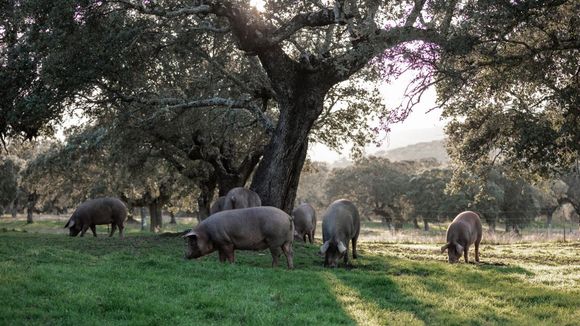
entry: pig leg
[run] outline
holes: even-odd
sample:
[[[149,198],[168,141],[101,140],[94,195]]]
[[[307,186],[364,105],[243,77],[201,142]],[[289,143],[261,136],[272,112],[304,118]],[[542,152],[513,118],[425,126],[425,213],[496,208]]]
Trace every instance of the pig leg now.
[[[80,237],[83,237],[86,232],[89,228],[89,226],[87,225],[83,225],[80,235]]]
[[[118,225],[120,237],[122,240],[124,237],[124,232],[123,234],[124,228],[124,227],[121,223],[120,225]]]
[[[469,262],[468,259],[469,246],[466,246],[464,249],[464,259],[467,264]]]
[[[93,223],[91,226],[90,224],[90,228],[95,238],[96,237],[97,237],[96,231],[96,227]]]
[[[270,249],[272,257],[272,267],[277,267],[278,265],[279,259],[281,252],[280,248],[278,247],[271,247]]]
[[[306,243],[307,235],[307,233],[304,233],[303,236],[303,242]]]
[[[314,240],[313,241],[314,237],[314,232],[315,232],[313,229],[309,235],[309,242],[312,244]]]
[[[225,252],[226,251],[224,251],[220,249],[219,252],[219,259],[221,263],[222,261],[222,263],[226,261],[227,256]]]
[[[288,269],[292,269],[294,268],[293,263],[293,251],[292,244],[288,242],[282,246],[282,249],[285,255],[286,256]]]
[[[235,258],[234,249],[233,245],[225,245],[227,246],[223,246],[222,249],[224,252],[228,261],[228,262],[233,263],[235,262]]]
[[[349,266],[349,262],[348,247],[347,248],[347,249],[344,255],[344,261],[345,267],[348,267]]]
[[[352,252],[353,259],[357,259],[358,255],[357,256],[356,246],[358,238],[358,236],[357,236],[352,239],[352,243],[353,253]]]
[[[480,243],[481,242],[477,241],[475,243],[475,258],[476,262],[480,263],[479,256],[479,245]]]
[[[114,223],[111,224],[111,229],[109,237],[112,237],[116,229],[117,225]]]

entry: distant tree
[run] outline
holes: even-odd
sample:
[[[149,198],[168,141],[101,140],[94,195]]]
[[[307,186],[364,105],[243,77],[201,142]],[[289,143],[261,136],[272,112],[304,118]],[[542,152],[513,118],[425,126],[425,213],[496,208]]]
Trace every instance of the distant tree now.
[[[304,170],[301,177],[297,192],[297,205],[304,202],[309,203],[319,210],[324,210],[329,204],[329,200],[325,191],[324,185],[326,184],[327,180],[330,175],[331,171],[327,163],[307,161],[304,166]]]
[[[19,185],[18,182],[20,166],[11,158],[7,157],[0,159],[0,215],[2,215],[6,210],[12,206],[17,198],[17,194]]]
[[[400,199],[407,189],[409,177],[405,172],[408,168],[407,163],[394,163],[384,158],[371,157],[369,158],[362,158],[356,162],[351,166],[340,169],[334,169],[325,184],[327,196],[332,199],[337,199],[343,197],[355,202],[364,215],[372,213],[380,217],[389,226],[393,224],[394,220],[400,217],[402,209]]]

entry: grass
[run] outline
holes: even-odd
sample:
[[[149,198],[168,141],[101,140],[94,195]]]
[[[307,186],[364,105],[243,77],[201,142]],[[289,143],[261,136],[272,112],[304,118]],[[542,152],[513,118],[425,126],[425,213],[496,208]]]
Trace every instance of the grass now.
[[[60,222],[41,221],[35,226],[23,226],[12,220],[0,220],[0,257],[0,325],[166,325],[270,325],[274,324],[359,325],[540,325],[579,325],[580,314],[580,242],[519,243],[498,245],[486,244],[481,247],[482,264],[447,264],[436,243],[391,243],[361,240],[359,258],[352,269],[324,269],[317,253],[319,244],[294,243],[296,270],[270,267],[271,259],[269,252],[237,252],[236,264],[220,264],[215,254],[197,260],[187,261],[183,259],[184,241],[180,238],[140,234],[137,226],[131,228],[126,239],[99,237],[71,238],[65,235]],[[53,233],[42,233],[53,226]]]

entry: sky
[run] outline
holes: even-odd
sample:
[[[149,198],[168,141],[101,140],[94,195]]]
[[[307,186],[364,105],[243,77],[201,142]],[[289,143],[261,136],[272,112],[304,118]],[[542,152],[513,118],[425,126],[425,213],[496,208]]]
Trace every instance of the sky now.
[[[427,91],[407,119],[401,123],[395,124],[391,126],[391,132],[386,135],[380,135],[381,146],[378,147],[372,144],[365,148],[365,154],[369,155],[379,151],[384,151],[417,143],[443,139],[445,137],[443,129],[446,123],[441,120],[441,109],[426,112],[435,106],[435,90],[432,88]],[[349,159],[351,145],[346,145],[342,151],[336,152],[321,144],[312,144],[309,149],[308,156],[315,161],[319,161],[332,162],[344,159]],[[380,88],[383,99],[388,106],[397,106],[401,101],[404,90],[408,83],[409,77],[407,76],[394,81],[390,84],[384,84]]]

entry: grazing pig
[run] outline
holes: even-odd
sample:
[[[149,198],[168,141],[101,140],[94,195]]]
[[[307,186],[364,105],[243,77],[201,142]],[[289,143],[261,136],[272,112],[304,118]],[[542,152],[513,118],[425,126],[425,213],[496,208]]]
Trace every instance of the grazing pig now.
[[[323,217],[322,227],[323,239],[323,245],[321,246],[320,253],[325,255],[324,267],[336,267],[340,258],[344,257],[345,268],[348,265],[348,245],[350,240],[352,240],[352,253],[353,259],[357,259],[356,244],[360,231],[360,219],[358,211],[354,204],[347,200],[342,199],[334,202],[328,207]]]
[[[227,197],[223,196],[221,196],[211,205],[210,210],[210,215],[212,215],[223,210],[224,210],[225,198]]]
[[[479,217],[477,213],[470,211],[466,211],[459,214],[448,227],[446,236],[447,242],[441,249],[442,254],[447,249],[449,263],[457,263],[463,253],[465,262],[468,263],[468,252],[471,244],[475,244],[475,260],[479,263],[479,247],[482,237],[482,225]]]
[[[116,198],[96,198],[98,199],[89,200],[81,204],[75,211],[64,227],[69,229],[70,236],[76,236],[80,233],[80,237],[84,236],[85,232],[90,228],[94,236],[97,237],[95,225],[111,224],[110,236],[112,236],[118,226],[120,238],[123,238],[123,231],[124,227],[123,223],[127,216],[127,209],[124,203],[120,200]]]
[[[237,187],[232,189],[226,194],[224,203],[223,210],[227,210],[244,208],[255,207],[261,206],[261,200],[258,194],[251,190],[241,187]]]
[[[218,250],[221,263],[227,259],[231,263],[235,262],[234,250],[263,250],[269,248],[272,255],[272,266],[276,267],[282,250],[285,254],[289,270],[293,268],[293,251],[292,246],[294,229],[291,217],[283,211],[274,207],[253,207],[249,208],[222,211],[210,216],[197,225],[194,229],[183,236],[187,239],[188,249],[186,255],[187,259],[197,258],[211,253]]]
[[[316,225],[316,214],[314,209],[311,205],[307,203],[303,203],[298,207],[293,210],[292,215],[294,219],[295,232],[295,236],[302,240],[306,243],[306,238],[308,235],[309,242],[313,243]]]

